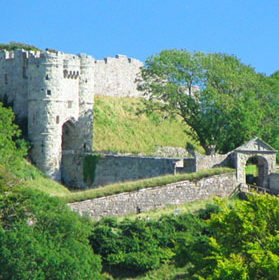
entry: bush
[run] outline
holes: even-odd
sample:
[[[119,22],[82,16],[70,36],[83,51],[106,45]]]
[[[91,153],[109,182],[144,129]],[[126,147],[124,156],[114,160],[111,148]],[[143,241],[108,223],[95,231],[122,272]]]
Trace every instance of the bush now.
[[[14,124],[15,117],[13,112],[11,108],[5,108],[1,102],[0,105],[0,164],[3,164],[7,166],[11,169],[16,170],[20,163],[22,159],[27,153],[27,145],[25,141],[19,138],[21,134],[21,132],[17,125]]]
[[[9,44],[5,44],[1,43],[0,46],[0,50],[14,51],[15,50],[19,49],[23,49],[27,51],[41,51],[40,49],[32,45],[27,44],[19,42],[10,42]]]
[[[101,263],[100,258],[93,253],[92,249],[89,245],[88,236],[90,232],[90,228],[89,221],[80,218],[76,213],[72,212],[62,203],[57,199],[51,198],[41,192],[33,191],[17,187],[11,192],[1,192],[0,198],[0,279],[18,279],[22,280],[27,279],[45,279],[49,280],[53,279],[71,279],[75,280],[80,279],[101,279]]]
[[[104,219],[94,224],[93,230],[90,237],[90,241],[95,253],[101,254],[105,268],[109,271],[117,274],[119,270],[132,273],[143,273],[159,267],[163,264],[171,261],[175,254],[176,245],[181,236],[187,235],[190,241],[195,232],[201,233],[202,229],[202,223],[191,214],[162,216],[160,219],[147,221],[143,220],[132,220],[126,219],[118,223],[116,219],[108,218]]]
[[[191,268],[188,270],[189,274],[187,279],[209,279],[220,280],[228,279],[232,280],[245,279],[278,279],[279,271],[279,202],[278,197],[267,195],[253,195],[248,197],[248,201],[240,201],[236,200],[234,206],[229,206],[219,200],[219,210],[211,216],[204,231],[201,231],[199,235],[186,242],[180,242],[177,247],[176,261],[182,265],[191,264]]]

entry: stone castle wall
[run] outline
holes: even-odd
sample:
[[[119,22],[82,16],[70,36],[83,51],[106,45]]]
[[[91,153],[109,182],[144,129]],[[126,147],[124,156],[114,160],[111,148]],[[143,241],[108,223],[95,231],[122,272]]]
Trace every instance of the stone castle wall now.
[[[103,197],[69,204],[71,209],[78,212],[81,215],[87,215],[93,219],[97,219],[106,216],[121,216],[136,213],[138,208],[143,212],[151,210],[155,208],[162,208],[168,205],[172,205],[199,200],[208,199],[214,196],[227,197],[232,194],[237,186],[236,177],[235,173],[229,173],[227,174],[217,175],[201,179],[196,182],[188,181],[184,181],[153,188],[148,188],[137,191],[118,194],[106,197]]]
[[[227,166],[231,167],[232,165],[230,153],[226,154],[220,154],[206,155],[202,155],[198,154],[195,159],[196,161],[196,171],[202,170],[210,168],[221,167]]]
[[[175,174],[176,169],[176,165],[181,159],[167,158],[146,157],[140,156],[110,155],[103,156],[98,159],[94,173],[94,182],[84,182],[83,172],[84,158],[91,155],[90,153],[84,154],[74,153],[66,150],[63,155],[63,162],[62,166],[64,177],[64,184],[70,187],[83,188],[93,188],[99,186],[116,183],[166,175]]]
[[[21,118],[27,118],[28,113],[28,80],[27,76],[26,71],[28,64],[26,57],[27,53],[19,50],[14,52],[2,51],[0,53],[0,97],[6,96],[9,103],[13,103],[13,107],[15,114]]]
[[[142,97],[143,94],[137,90],[137,86],[135,81],[138,76],[140,72],[140,67],[142,67],[143,63],[136,59],[132,59],[127,57],[123,55],[118,55],[114,58],[108,57],[103,60],[96,60],[95,70],[94,75],[95,86],[94,90],[95,94],[100,95],[112,96],[123,97]]]
[[[201,156],[193,158],[166,158],[129,155],[110,155],[108,154],[100,156],[93,153],[77,153],[73,151],[63,151],[63,161],[62,168],[64,176],[64,184],[69,187],[82,188],[92,188],[104,185],[155,177],[180,173],[189,173],[211,168],[225,166],[231,166],[231,160],[229,154],[225,155]],[[98,156],[94,170],[90,172],[94,178],[93,182],[84,182],[84,159],[89,156]]]

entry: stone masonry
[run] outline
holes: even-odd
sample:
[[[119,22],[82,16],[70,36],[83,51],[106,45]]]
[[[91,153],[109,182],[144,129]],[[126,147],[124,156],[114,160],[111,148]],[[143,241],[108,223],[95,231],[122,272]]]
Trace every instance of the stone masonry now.
[[[174,205],[197,200],[209,199],[214,196],[226,197],[232,194],[237,186],[235,172],[213,176],[201,179],[196,182],[190,181],[183,181],[153,188],[148,188],[137,191],[118,194],[79,202],[71,203],[69,205],[72,210],[76,211],[81,215],[86,215],[92,218],[97,219],[106,216],[122,216],[134,213],[136,213],[139,207],[143,213],[155,208],[162,208],[168,205]]]

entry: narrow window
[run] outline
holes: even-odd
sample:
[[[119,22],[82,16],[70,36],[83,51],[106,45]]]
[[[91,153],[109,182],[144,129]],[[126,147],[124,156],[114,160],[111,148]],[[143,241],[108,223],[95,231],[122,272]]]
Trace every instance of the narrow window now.
[[[22,77],[25,79],[27,79],[26,70],[26,68],[25,65],[22,69]]]
[[[51,95],[51,90],[47,90],[47,95]]]
[[[8,77],[6,73],[4,77],[5,83],[6,86],[8,83]]]
[[[47,74],[45,78],[47,80],[49,80],[49,76]]]
[[[68,108],[72,108],[72,104],[73,102],[72,101],[68,101]]]
[[[60,122],[59,116],[56,116],[56,124],[59,124],[59,120]]]

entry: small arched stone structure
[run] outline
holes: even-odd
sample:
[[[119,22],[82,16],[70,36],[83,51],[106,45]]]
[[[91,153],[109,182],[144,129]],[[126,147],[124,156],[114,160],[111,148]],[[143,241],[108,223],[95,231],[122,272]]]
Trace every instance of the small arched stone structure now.
[[[237,178],[238,183],[246,183],[245,171],[246,163],[250,158],[255,157],[258,159],[259,177],[259,182],[261,186],[265,187],[269,187],[269,175],[275,172],[276,166],[276,151],[270,146],[263,141],[258,138],[254,138],[245,144],[239,147],[233,151],[234,163],[234,167],[236,168]]]

